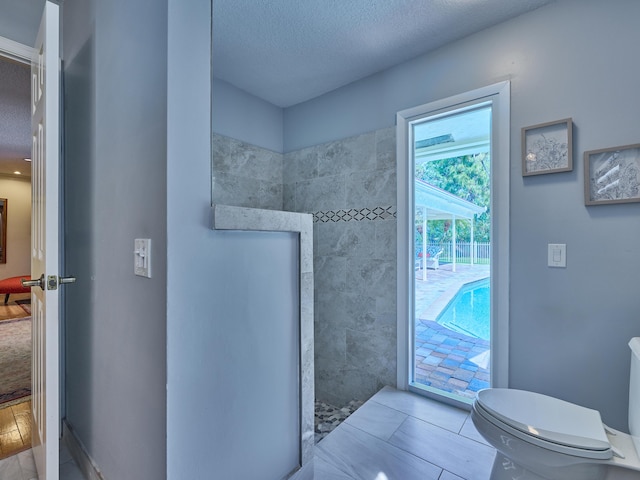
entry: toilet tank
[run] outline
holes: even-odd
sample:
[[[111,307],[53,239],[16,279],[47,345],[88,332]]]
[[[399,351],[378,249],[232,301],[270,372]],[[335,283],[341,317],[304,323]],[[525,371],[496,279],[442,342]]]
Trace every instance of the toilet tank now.
[[[628,413],[629,431],[633,438],[635,449],[640,455],[640,337],[633,337],[629,343],[632,352],[631,359],[629,398],[629,408]]]

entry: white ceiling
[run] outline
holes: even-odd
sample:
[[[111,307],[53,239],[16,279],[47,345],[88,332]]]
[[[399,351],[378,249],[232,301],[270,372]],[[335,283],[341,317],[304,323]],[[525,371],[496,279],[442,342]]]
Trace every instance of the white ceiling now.
[[[228,0],[213,0],[213,75],[277,106],[286,107],[305,101],[438,48],[444,45],[549,3],[554,0]]]

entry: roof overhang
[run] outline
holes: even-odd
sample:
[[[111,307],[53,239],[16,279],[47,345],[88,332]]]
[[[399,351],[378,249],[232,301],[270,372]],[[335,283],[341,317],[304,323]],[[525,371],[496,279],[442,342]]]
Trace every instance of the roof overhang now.
[[[483,152],[488,152],[490,149],[490,144],[488,136],[466,139],[463,141],[456,141],[428,147],[416,148],[414,156],[416,165],[429,161],[448,159],[470,155],[474,155]]]
[[[416,208],[426,208],[427,214],[427,218],[431,220],[445,219],[449,219],[453,216],[458,218],[473,219],[475,215],[483,214],[486,210],[486,207],[482,207],[467,201],[441,189],[420,180],[415,180],[414,201]]]

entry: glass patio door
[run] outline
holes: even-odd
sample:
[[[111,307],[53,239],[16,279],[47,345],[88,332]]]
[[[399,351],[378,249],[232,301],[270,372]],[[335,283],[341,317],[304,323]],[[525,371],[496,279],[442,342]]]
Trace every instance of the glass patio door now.
[[[415,278],[413,285],[414,333],[413,384],[439,394],[473,400],[478,389],[490,387],[490,238],[491,104],[481,104],[440,115],[431,115],[412,123],[414,193],[413,197]]]
[[[398,297],[406,302],[406,327],[407,353],[406,385],[409,389],[456,404],[470,404],[479,389],[506,384],[500,348],[506,337],[504,321],[498,322],[506,296],[497,286],[501,276],[496,274],[497,252],[493,235],[504,227],[495,220],[505,216],[495,198],[494,184],[502,181],[500,163],[507,161],[497,155],[495,130],[501,125],[497,120],[499,111],[494,97],[481,96],[435,109],[424,108],[405,118],[397,142],[405,142],[404,155],[406,184],[406,213],[404,217],[403,236],[399,255],[404,254],[406,270],[398,272],[405,275],[406,292]]]

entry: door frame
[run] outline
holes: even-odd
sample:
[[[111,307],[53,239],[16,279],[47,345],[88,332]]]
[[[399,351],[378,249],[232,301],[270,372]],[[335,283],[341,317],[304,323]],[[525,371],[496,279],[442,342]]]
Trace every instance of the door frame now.
[[[492,101],[491,210],[492,214],[491,237],[491,387],[508,387],[509,331],[509,239],[510,107],[510,81],[505,81],[398,112],[396,117],[397,193],[397,389],[410,390],[431,397],[427,392],[410,386],[409,377],[412,370],[413,355],[414,319],[413,303],[414,289],[414,272],[410,267],[413,239],[409,209],[413,204],[413,173],[409,167],[413,165],[409,143],[411,133],[410,122],[416,118],[443,111],[455,109],[471,102]],[[467,403],[451,398],[437,395],[438,400],[468,409]]]
[[[34,48],[0,36],[0,56],[26,65],[30,65],[31,60],[34,50]]]

